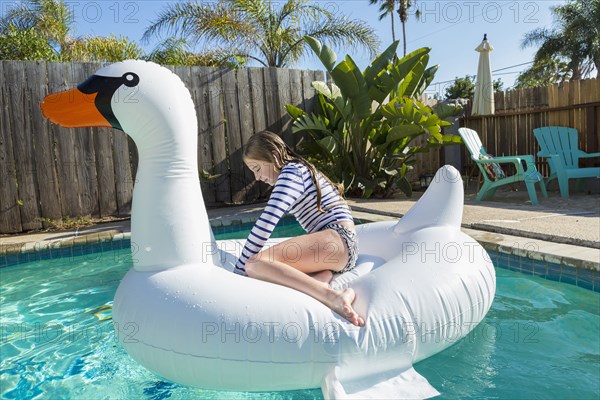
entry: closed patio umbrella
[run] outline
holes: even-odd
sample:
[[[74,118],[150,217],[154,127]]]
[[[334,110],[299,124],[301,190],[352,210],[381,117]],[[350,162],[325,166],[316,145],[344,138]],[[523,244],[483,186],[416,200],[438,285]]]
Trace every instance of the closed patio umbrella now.
[[[490,59],[490,52],[493,51],[493,46],[488,42],[486,33],[484,34],[484,38],[480,45],[475,50],[480,53],[473,103],[472,111],[471,115],[487,115],[494,114],[495,110],[494,103],[494,95]]]

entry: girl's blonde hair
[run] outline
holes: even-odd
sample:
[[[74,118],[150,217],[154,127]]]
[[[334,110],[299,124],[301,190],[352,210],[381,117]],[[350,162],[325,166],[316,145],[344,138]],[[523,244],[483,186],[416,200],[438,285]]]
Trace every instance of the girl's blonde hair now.
[[[317,207],[319,211],[325,212],[321,206],[322,193],[318,178],[319,173],[315,166],[304,158],[295,152],[283,141],[281,137],[272,132],[266,130],[255,133],[248,141],[245,147],[243,155],[244,159],[249,159],[266,162],[273,163],[279,172],[287,162],[297,162],[306,166],[310,173],[317,190]],[[324,174],[319,174],[327,181],[331,184],[341,197],[343,196],[343,186],[332,183]]]

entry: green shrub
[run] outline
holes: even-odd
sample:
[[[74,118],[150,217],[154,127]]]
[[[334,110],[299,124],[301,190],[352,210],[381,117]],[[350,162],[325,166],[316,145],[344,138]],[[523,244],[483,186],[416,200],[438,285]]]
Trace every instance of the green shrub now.
[[[347,193],[369,198],[375,193],[388,197],[397,187],[409,196],[413,191],[405,175],[414,163],[416,154],[430,151],[446,144],[457,144],[455,137],[442,134],[442,127],[451,124],[442,117],[455,113],[458,109],[446,105],[439,109],[446,115],[438,115],[429,107],[417,100],[433,79],[438,66],[427,68],[430,48],[418,49],[402,58],[396,58],[397,40],[373,61],[362,73],[349,55],[335,66],[337,56],[331,49],[312,37],[304,37],[328,71],[333,81],[330,85],[317,80],[311,84],[317,93],[317,111],[310,114],[291,104],[285,105],[293,120],[292,132],[308,131],[313,140],[304,141],[302,149],[331,179],[343,183]],[[412,145],[413,141],[424,134],[427,139],[425,145]]]

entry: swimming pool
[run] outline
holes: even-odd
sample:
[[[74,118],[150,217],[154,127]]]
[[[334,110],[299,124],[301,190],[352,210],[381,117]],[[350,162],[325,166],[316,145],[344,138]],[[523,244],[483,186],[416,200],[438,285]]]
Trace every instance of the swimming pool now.
[[[1,324],[0,355],[1,397],[8,399],[50,398],[195,399],[322,399],[320,389],[286,392],[258,393],[218,392],[186,387],[165,381],[149,372],[129,358],[118,342],[110,320],[112,300],[119,282],[131,265],[128,240],[122,240],[0,258],[0,283]],[[504,398],[597,399],[600,394],[600,294],[584,288],[597,289],[597,275],[569,275],[558,266],[491,252],[497,271],[497,293],[493,306],[486,318],[472,333],[445,351],[414,366],[446,399],[481,398]],[[235,227],[214,229],[216,238],[246,237],[250,224]],[[276,235],[293,235],[297,227],[284,225]]]

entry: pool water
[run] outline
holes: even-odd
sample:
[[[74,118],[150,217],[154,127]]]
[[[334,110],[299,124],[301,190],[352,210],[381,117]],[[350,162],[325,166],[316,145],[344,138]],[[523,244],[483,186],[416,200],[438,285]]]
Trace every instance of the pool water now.
[[[50,254],[32,253],[28,262],[11,265],[0,258],[0,273],[1,335],[0,394],[3,399],[202,399],[322,399],[320,389],[267,393],[219,392],[181,386],[164,380],[146,370],[129,358],[116,339],[110,318],[112,301],[119,282],[130,267],[129,240],[65,249]],[[491,310],[482,323],[470,334],[445,351],[419,363],[414,367],[442,393],[441,399],[532,399],[599,399],[600,392],[600,294],[583,288],[509,270],[497,253],[489,253],[497,261],[497,294]],[[245,238],[251,225],[235,232],[215,231],[216,239]],[[298,226],[287,227],[284,236],[297,233]]]

